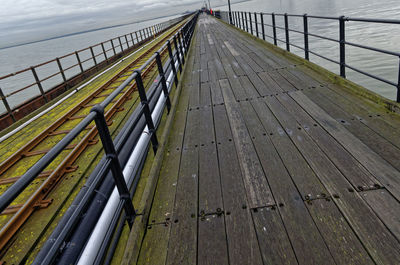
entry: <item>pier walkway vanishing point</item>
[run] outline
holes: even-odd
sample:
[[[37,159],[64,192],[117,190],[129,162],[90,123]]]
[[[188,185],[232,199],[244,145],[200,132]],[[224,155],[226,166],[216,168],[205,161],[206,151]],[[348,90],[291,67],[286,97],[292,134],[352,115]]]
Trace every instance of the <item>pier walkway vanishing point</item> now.
[[[400,264],[400,155],[399,118],[380,105],[356,95],[342,87],[331,83],[322,75],[275,52],[263,43],[211,16],[201,15],[197,27],[187,64],[176,114],[164,157],[144,239],[140,243],[140,251],[130,253],[131,263],[146,264],[241,264]]]

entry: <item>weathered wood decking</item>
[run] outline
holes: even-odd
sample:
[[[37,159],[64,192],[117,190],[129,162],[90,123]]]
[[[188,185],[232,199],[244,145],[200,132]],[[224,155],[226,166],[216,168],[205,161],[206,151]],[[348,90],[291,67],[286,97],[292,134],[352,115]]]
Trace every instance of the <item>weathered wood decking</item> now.
[[[327,82],[316,74],[312,77],[291,62],[275,54],[244,34],[210,17],[201,15],[186,73],[186,77],[169,141],[151,211],[148,228],[141,247],[138,264],[329,264],[400,264],[400,132],[400,119],[388,113],[380,106],[363,100]]]

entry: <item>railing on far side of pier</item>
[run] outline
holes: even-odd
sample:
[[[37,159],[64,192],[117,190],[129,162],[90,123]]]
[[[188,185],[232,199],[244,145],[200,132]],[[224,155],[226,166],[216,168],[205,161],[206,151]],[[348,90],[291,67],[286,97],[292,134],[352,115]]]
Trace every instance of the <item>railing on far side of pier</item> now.
[[[231,24],[249,33],[265,40],[268,38],[272,40],[274,45],[278,46],[279,42],[285,44],[286,50],[290,52],[290,48],[294,47],[304,51],[304,58],[310,61],[310,54],[314,55],[335,64],[339,65],[339,72],[341,77],[346,78],[346,68],[350,69],[361,74],[392,86],[397,90],[396,101],[400,103],[400,52],[391,51],[373,47],[367,45],[351,42],[346,40],[346,22],[378,23],[400,25],[400,20],[388,19],[381,19],[359,18],[341,16],[339,17],[320,16],[280,13],[245,12],[239,11],[231,11],[232,20]],[[351,46],[366,50],[397,57],[399,62],[396,66],[398,71],[397,78],[397,83],[372,73],[360,69],[347,63],[346,60],[346,46]],[[309,32],[310,19],[337,21],[338,23],[339,38],[337,39],[316,34]],[[337,43],[339,48],[339,58],[334,59],[310,49],[309,36],[332,42]],[[290,42],[290,32],[301,34],[305,37],[303,39],[304,44],[303,47]],[[298,30],[290,27],[289,22],[289,17],[302,19],[302,26],[303,30]],[[217,11],[215,16],[229,23],[229,14],[225,11]],[[284,21],[284,25],[278,26],[276,22],[277,17],[282,17]],[[278,38],[277,34],[277,30],[283,30],[285,39]],[[268,27],[272,29],[272,35],[267,35],[264,27]],[[253,25],[255,25],[255,32],[253,32]]]

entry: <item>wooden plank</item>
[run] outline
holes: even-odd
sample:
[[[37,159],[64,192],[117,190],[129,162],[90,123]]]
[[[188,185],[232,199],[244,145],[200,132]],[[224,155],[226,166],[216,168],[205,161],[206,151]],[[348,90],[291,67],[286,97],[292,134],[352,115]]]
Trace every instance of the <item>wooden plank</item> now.
[[[242,173],[245,183],[248,198],[251,208],[261,207],[274,204],[273,198],[263,171],[252,144],[239,109],[236,103],[232,92],[228,80],[220,80],[221,91],[222,90],[227,111],[232,130],[233,138],[237,150]]]
[[[210,264],[220,265],[229,264],[228,261],[227,244],[225,231],[224,226],[224,217],[215,215],[209,215],[199,220],[199,230],[198,253],[198,260],[197,264],[202,265],[212,265]]]
[[[248,99],[248,96],[246,94],[245,90],[242,86],[240,82],[240,78],[238,77],[236,78],[229,78],[229,80],[230,86],[234,94],[236,100],[241,101],[239,100],[244,100]]]
[[[355,189],[360,190],[374,189],[376,185],[380,186],[382,184],[358,162],[353,156],[330,135],[325,130],[318,126],[316,126],[316,121],[311,118],[292,98],[287,95],[280,95],[276,97],[280,102],[292,116],[293,118],[288,117],[292,126],[287,126],[287,129],[294,130],[303,128],[314,140],[336,166],[340,169],[342,173],[352,184]]]
[[[250,80],[253,85],[257,90],[260,95],[261,96],[265,96],[273,94],[273,93],[268,87],[261,79],[257,74],[251,74],[253,75],[248,75],[249,80]]]
[[[308,97],[320,107],[326,111],[331,116],[336,120],[342,123],[344,127],[357,137],[370,148],[378,154],[387,161],[398,170],[400,170],[400,149],[394,145],[382,136],[373,130],[369,126],[369,122],[363,122],[355,118],[350,114],[346,112],[341,108],[328,99],[327,97],[323,96],[318,92],[320,90],[316,90],[312,91],[304,91],[304,94]]]
[[[285,230],[285,228],[279,215],[278,211],[273,208],[268,207],[266,208],[262,208],[253,213],[254,225],[256,229],[257,233],[258,239],[262,253],[264,264],[286,264],[284,265],[298,264],[291,245]]]
[[[246,76],[241,76],[239,78],[241,85],[245,91],[246,95],[249,100],[258,98],[260,95],[253,85],[250,81],[248,77]]]
[[[215,139],[214,124],[211,103],[211,93],[209,83],[204,83],[201,85],[200,106],[200,119],[199,136],[200,140],[199,149],[199,211],[205,213],[216,212],[218,208],[223,209],[222,200],[221,187],[218,164],[217,152]],[[221,229],[224,230],[223,226]]]
[[[322,237],[314,223],[297,189],[287,171],[280,157],[268,137],[263,137],[263,128],[255,112],[250,103],[245,101],[240,103],[241,109],[248,129],[269,184],[276,202],[281,206],[278,209],[291,242],[299,264],[335,264],[331,255]]]
[[[399,243],[376,216],[369,206],[364,202],[358,193],[347,189],[350,185],[346,179],[341,173],[303,130],[297,130],[287,134],[288,135],[316,174],[324,185],[344,216],[375,262],[379,264],[394,264],[396,260],[400,260]],[[282,119],[278,113],[282,113],[267,101],[268,106],[281,123]],[[285,128],[285,123],[281,125]]]
[[[208,63],[207,56],[205,55],[201,55],[201,61],[200,68],[201,78],[200,78],[202,83],[207,82],[209,81],[208,68]]]
[[[199,111],[196,109],[189,109],[186,124],[183,148],[181,156],[182,156],[177,185],[177,189],[174,207],[173,225],[171,226],[170,241],[168,248],[167,260],[166,264],[195,264],[197,257],[197,238],[198,240],[197,229],[198,197],[198,154],[199,134]],[[199,95],[198,86],[192,85],[189,91],[190,97],[189,106],[199,106]]]
[[[387,162],[369,148],[356,137],[345,129],[342,125],[331,117],[302,93],[295,92],[290,95],[302,108],[306,111],[329,133],[340,143],[372,174],[398,199],[400,199],[400,173]]]
[[[226,229],[229,252],[230,265],[253,265],[262,264],[261,254],[259,248],[255,231],[253,226],[253,222],[249,210],[245,187],[236,151],[234,142],[228,140],[233,138],[225,108],[223,105],[215,105],[213,109],[216,137],[218,152],[218,157],[221,179],[225,217]]]
[[[281,88],[283,91],[287,92],[291,91],[295,91],[296,89],[293,85],[284,78],[279,72],[275,71],[272,71],[267,73]]]
[[[267,135],[274,145],[291,177],[304,200],[322,197],[327,195],[327,191],[305,160],[299,151],[290,139],[263,100],[257,100],[251,102],[251,103],[259,118],[265,130]]]
[[[400,205],[398,201],[384,189],[380,189],[378,190],[374,190],[362,192],[361,195],[362,197],[374,211],[382,221],[395,236],[400,240]]]
[[[271,93],[268,95],[274,94],[278,94],[284,92],[280,86],[273,80],[267,72],[262,72],[258,74],[260,78],[264,83],[265,85]]]
[[[209,81],[212,82],[216,82],[218,79],[218,75],[216,69],[215,62],[216,61],[212,60],[208,62],[208,71]]]
[[[358,239],[333,202],[329,199],[317,199],[306,204],[310,212],[330,251],[334,257],[336,264],[358,264],[362,265],[367,264],[375,264],[370,257]]]
[[[213,82],[209,85],[211,86],[211,91],[212,103],[214,106],[217,105],[223,104],[224,101],[221,89],[220,88],[219,82]]]
[[[267,60],[264,60],[257,55],[256,53],[252,52],[247,54],[249,55],[248,56],[254,61],[261,67],[263,71],[273,71],[275,68],[271,65],[269,64]]]

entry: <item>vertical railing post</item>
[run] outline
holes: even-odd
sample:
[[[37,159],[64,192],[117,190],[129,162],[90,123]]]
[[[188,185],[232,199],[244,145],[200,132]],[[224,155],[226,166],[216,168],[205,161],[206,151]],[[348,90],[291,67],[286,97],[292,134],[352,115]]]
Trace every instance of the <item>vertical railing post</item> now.
[[[102,144],[107,158],[112,160],[110,166],[113,178],[119,194],[121,200],[124,201],[124,208],[126,213],[126,217],[129,227],[132,228],[133,223],[136,213],[133,205],[131,196],[124,177],[123,173],[114,144],[112,139],[104,116],[104,109],[101,105],[97,105],[92,108],[91,112],[96,112],[95,122]]]
[[[128,40],[127,35],[125,35],[125,39],[127,47],[128,49],[130,47],[129,44]]]
[[[232,26],[233,23],[232,20],[231,7],[230,0],[228,0],[228,4],[229,14],[229,22]]]
[[[158,148],[158,142],[152,117],[151,118],[151,114],[146,93],[143,83],[140,70],[135,70],[136,75],[135,79],[136,81],[137,87],[143,108],[145,117],[149,131],[151,135],[151,139],[154,153],[156,153]]]
[[[80,59],[79,55],[77,51],[75,51],[76,58],[82,74],[84,71],[83,66]]]
[[[92,57],[92,59],[94,63],[94,64],[97,68],[97,61],[95,57],[94,51],[92,46],[91,45],[90,50]]]
[[[250,27],[251,35],[253,35],[253,31],[252,18],[251,12],[247,13],[249,14],[249,21]]]
[[[274,45],[277,46],[277,40],[276,27],[275,14],[273,13],[271,14],[272,20],[273,31]]]
[[[156,55],[156,60],[160,77],[161,78],[160,80],[162,87],[163,92],[165,97],[166,97],[166,104],[168,113],[169,113],[171,108],[171,104],[170,100],[169,93],[167,85],[164,71],[161,59],[160,53],[157,50]]]
[[[48,102],[48,100],[46,96],[45,95],[42,85],[34,67],[31,67],[31,70],[35,80],[40,92],[46,103]]]
[[[246,25],[246,31],[249,32],[248,23],[247,16],[247,12],[244,12]]]
[[[112,39],[110,39],[110,40],[114,54],[115,55],[116,55],[116,51],[115,46]]]
[[[4,94],[0,86],[0,97],[7,111],[7,112],[15,123],[16,119],[12,111]]]
[[[179,54],[179,49],[177,43],[176,34],[173,38],[174,45],[176,52],[178,64],[180,74],[182,71],[182,66]]]
[[[102,50],[106,61],[107,61],[107,65],[108,63],[108,59],[104,45],[104,43],[101,43]]]
[[[309,51],[308,34],[308,19],[307,14],[304,14],[303,16],[304,34],[304,43],[305,59],[308,60],[309,60]]]
[[[345,67],[345,18],[346,17],[342,16],[340,17],[339,18],[339,34],[340,52],[340,76],[343,76],[341,77],[346,78]]]
[[[261,20],[262,34],[263,39],[265,42],[265,31],[264,18],[264,14],[261,12],[260,14]]]
[[[288,19],[288,17],[287,13],[284,14],[285,28],[286,44],[286,50],[289,51],[290,51],[289,35]]]
[[[132,45],[133,47],[135,43],[134,42],[133,33],[130,33]]]
[[[137,31],[135,33],[136,39],[136,43],[139,43],[140,42],[139,39]]]
[[[67,80],[63,69],[59,58],[57,56],[56,61],[59,68],[59,70],[65,85],[66,85]]]
[[[397,92],[396,102],[400,102],[400,56],[399,59],[399,64],[398,77]]]
[[[257,14],[258,13],[254,12],[255,23],[255,27],[257,39],[259,36],[258,27]]]
[[[123,45],[122,44],[121,37],[118,37],[120,47],[121,51],[122,54],[124,51]]]
[[[176,71],[175,63],[173,55],[170,41],[168,39],[167,43],[167,47],[170,59],[171,66],[172,72],[173,70],[175,84],[177,87],[178,83],[177,70]]]
[[[242,30],[245,30],[245,25],[243,12],[241,12],[241,17],[242,21],[241,22],[242,26]]]
[[[182,63],[183,65],[185,64],[185,60],[184,55],[185,55],[183,50],[183,46],[182,39],[180,36],[182,33],[180,30],[177,35],[178,45],[180,49]]]

